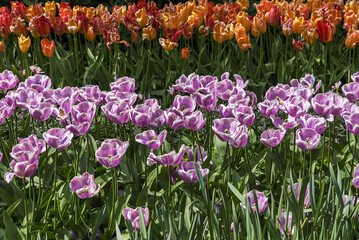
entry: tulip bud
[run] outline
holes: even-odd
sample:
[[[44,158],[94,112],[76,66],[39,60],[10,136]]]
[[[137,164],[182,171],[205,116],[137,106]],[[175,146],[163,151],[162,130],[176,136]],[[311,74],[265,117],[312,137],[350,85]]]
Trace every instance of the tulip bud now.
[[[4,44],[1,40],[0,42],[0,50],[1,52],[5,52],[5,48],[6,49]]]
[[[54,53],[55,47],[55,42],[53,39],[51,42],[47,39],[46,38],[42,39],[41,43],[43,54],[47,57],[52,57]]]
[[[184,60],[188,60],[189,59],[189,55],[190,53],[188,47],[186,47],[182,49],[182,57]]]
[[[26,53],[28,50],[31,44],[31,40],[29,36],[27,37],[25,37],[25,36],[21,34],[21,35],[22,36],[18,37],[18,41],[19,47],[21,51],[21,52]]]
[[[96,36],[95,34],[92,26],[90,26],[88,30],[85,35],[85,36],[88,41],[92,42],[94,41]]]

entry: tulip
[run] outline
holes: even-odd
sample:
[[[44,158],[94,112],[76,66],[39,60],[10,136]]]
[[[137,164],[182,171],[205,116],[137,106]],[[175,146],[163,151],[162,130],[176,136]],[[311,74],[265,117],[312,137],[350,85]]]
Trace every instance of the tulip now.
[[[235,118],[239,120],[241,124],[243,124],[247,126],[248,127],[252,125],[255,119],[255,115],[253,109],[253,108],[243,105],[239,105],[239,106],[235,108],[234,112]]]
[[[310,150],[315,148],[319,144],[321,137],[314,129],[308,128],[304,128],[302,129],[298,129],[296,132],[296,145],[303,150]]]
[[[61,105],[62,102],[68,99],[71,101],[71,105],[77,101],[79,96],[79,92],[77,88],[70,87],[66,86],[67,87],[55,89],[53,92],[53,98],[56,102],[57,104]]]
[[[19,79],[18,78],[12,71],[4,70],[0,75],[0,89],[3,90],[8,90],[13,88],[19,83]]]
[[[74,120],[80,122],[80,123],[85,122],[91,122],[93,119],[96,113],[96,105],[93,103],[86,101],[84,102],[82,102],[72,107],[71,111],[72,117]]]
[[[309,128],[315,130],[318,134],[322,134],[325,131],[326,127],[326,121],[324,117],[321,117],[313,115],[305,114],[307,115],[301,116],[299,121],[301,124],[303,128]]]
[[[78,11],[76,15],[76,21],[78,25],[78,32],[84,34],[88,31],[89,25],[89,19],[88,19],[83,11]]]
[[[149,222],[150,212],[148,208],[137,207],[136,209],[128,208],[124,208],[122,212],[122,216],[123,215],[125,219],[130,220],[133,230],[140,231],[141,227],[140,224],[140,211],[142,211],[144,219],[145,226],[147,226]]]
[[[134,92],[135,90],[135,79],[127,77],[124,77],[120,78],[115,80],[117,81],[110,83],[111,90],[113,90],[125,92]]]
[[[342,117],[344,118],[347,130],[355,135],[359,135],[359,112],[358,112],[347,115]]]
[[[283,35],[287,37],[291,35],[292,33],[292,31],[293,21],[288,21],[284,22],[284,23],[282,27],[282,31]]]
[[[348,98],[348,100],[354,102],[358,100],[359,98],[359,83],[357,82],[353,82],[343,85],[342,90],[346,98]]]
[[[6,119],[11,117],[13,113],[16,106],[15,102],[16,101],[11,98],[7,97],[4,99],[0,100],[0,124]]]
[[[196,107],[196,103],[194,99],[191,97],[187,96],[183,96],[177,95],[174,100],[173,105],[174,108],[182,113],[183,116],[189,114],[193,113]]]
[[[330,115],[333,111],[333,98],[331,94],[329,93],[319,93],[321,94],[317,94],[311,101],[313,109],[316,113],[321,115],[326,116]]]
[[[296,51],[300,51],[304,49],[305,47],[305,42],[301,40],[295,41],[293,38],[292,44],[294,48]]]
[[[194,93],[193,96],[196,102],[201,109],[205,111],[212,111],[216,106],[218,98],[217,100],[217,98],[216,89],[212,89],[208,94],[202,94],[198,92]]]
[[[42,16],[36,18],[36,28],[41,38],[46,38],[50,35],[51,31],[51,25],[50,21],[46,17],[42,15]]]
[[[63,33],[67,32],[67,27],[65,23],[61,18],[62,17],[54,17],[52,25],[52,27],[54,30],[55,34],[59,35],[57,36],[62,36]]]
[[[26,88],[28,89],[18,89],[16,94],[15,97],[16,101],[16,105],[20,107],[25,109],[29,109],[30,106],[37,106],[42,100],[42,94],[31,88]]]
[[[198,131],[199,130],[205,125],[206,121],[206,120],[203,116],[202,112],[198,111],[193,112],[185,116],[185,128],[190,129],[194,131]]]
[[[304,198],[304,202],[303,204],[304,208],[308,208],[310,205],[311,204],[309,192],[309,184],[307,184],[307,185]],[[295,195],[298,200],[299,200],[301,188],[302,188],[302,184],[296,183],[292,186],[294,186]],[[287,189],[288,194],[290,194],[291,190],[291,186],[288,186]]]
[[[261,143],[268,147],[274,147],[278,145],[283,141],[286,132],[285,128],[284,130],[266,129],[261,135],[261,137],[260,139]]]
[[[32,117],[35,119],[39,121],[44,121],[48,119],[51,115],[53,110],[53,105],[50,103],[46,102],[42,102],[37,106],[30,106],[29,111]]]
[[[237,93],[238,89],[237,89],[232,81],[228,79],[226,79],[219,82],[218,83],[216,87],[217,92],[217,96],[221,99],[226,101],[227,100],[233,95]]]
[[[43,38],[45,39],[42,39],[41,43],[43,54],[47,57],[52,57],[54,53],[55,47],[55,41],[53,40],[50,42],[47,38]]]
[[[82,199],[86,198],[90,198],[96,195],[100,192],[101,188],[101,186],[100,185],[96,186],[94,175],[92,175],[87,172],[86,172],[81,176],[75,176],[70,182],[70,189],[77,194],[78,197]]]
[[[45,3],[45,9],[46,13],[47,13],[52,17],[50,18],[54,18],[56,14],[56,6],[55,1],[49,2],[51,1],[49,1]]]
[[[97,105],[102,101],[101,91],[97,85],[90,85],[80,88],[79,93],[79,101],[82,102],[86,101],[94,103]]]
[[[203,163],[207,158],[207,151],[205,151],[203,147],[197,145],[196,148],[197,152],[196,150],[197,158],[198,162]],[[194,147],[193,145],[190,149],[187,145],[186,150],[189,161],[195,161],[195,152]]]
[[[142,39],[144,40],[146,39],[147,41],[151,41],[156,37],[156,33],[157,33],[155,29],[150,25],[151,26],[149,26],[145,28],[143,28],[142,33]]]
[[[119,124],[123,124],[129,121],[130,119],[130,114],[131,110],[129,105],[125,102],[122,101],[118,102],[109,102],[105,105],[101,107],[102,110],[105,116],[109,119],[115,123]]]
[[[120,165],[119,164],[129,145],[129,142],[125,141],[126,142],[121,142],[120,140],[116,139],[106,139],[101,145],[98,149],[95,154],[98,161],[103,165],[110,167],[114,167],[118,165]]]
[[[294,34],[300,34],[302,30],[304,21],[304,18],[302,17],[295,17],[294,22],[293,20],[292,31]]]
[[[194,164],[196,164],[196,166],[198,170],[202,177],[203,178],[205,178],[209,173],[209,169],[202,169],[201,165],[192,161],[188,162],[183,161],[179,163],[177,169],[178,174],[183,181],[187,183],[198,182],[198,177],[195,170]]]
[[[167,135],[167,131],[165,130],[163,131],[158,135],[155,130],[147,130],[135,136],[135,140],[141,144],[148,146],[151,149],[158,149],[163,143]]]
[[[165,112],[165,114],[166,124],[170,127],[176,130],[183,128],[185,125],[185,120],[183,117],[183,113],[178,110],[174,108],[171,108]]]
[[[32,176],[36,171],[38,167],[38,157],[34,158],[27,161],[20,161],[12,160],[10,164],[10,168],[15,172],[11,173],[9,172],[5,173],[4,178],[7,183],[8,183],[12,180],[14,176],[16,176],[20,178],[27,178]]]
[[[130,117],[133,124],[139,127],[145,127],[149,125],[152,119],[152,112],[150,107],[146,105],[142,104],[141,105],[137,105],[130,113]]]
[[[301,116],[303,116],[307,112],[311,105],[310,103],[301,97],[300,96],[296,96],[296,97],[291,98],[291,100],[286,102],[284,105],[286,110],[288,114],[289,115],[293,117],[298,118]]]
[[[160,45],[165,49],[163,50],[169,51],[173,50],[173,48],[178,46],[178,43],[170,41],[169,39],[159,38],[159,41]]]
[[[359,72],[357,72],[352,75],[351,76],[352,81],[355,82],[359,83]]]
[[[263,34],[267,31],[267,27],[265,19],[263,19],[263,17],[259,16],[262,14],[258,14],[260,15],[255,16],[251,22],[251,33],[255,39],[256,38],[261,34]]]
[[[213,124],[212,129],[217,136],[220,140],[225,142],[230,141],[234,141],[234,139],[236,139],[239,134],[240,128],[240,123],[237,119],[233,118],[224,118],[220,119],[216,119],[213,121],[214,125]]]
[[[272,116],[276,116],[279,110],[279,105],[277,100],[271,100],[273,101],[266,100],[258,104],[258,108],[263,116],[267,117],[268,118]]]
[[[282,237],[282,239],[285,239],[287,235],[294,236],[295,226],[293,223],[292,213],[290,211],[288,214],[286,210],[282,209],[281,213],[280,226],[280,230]],[[276,218],[275,222],[277,222],[277,215]],[[287,229],[286,227],[287,225]]]
[[[327,19],[324,24],[324,22],[319,20],[317,23],[317,29],[316,29],[319,36],[320,41],[324,43],[327,42],[332,41],[333,37],[333,28],[329,21]]]
[[[194,94],[195,93],[199,90],[200,86],[200,81],[199,76],[193,73],[187,77],[184,75],[183,75],[178,79],[176,80],[176,84],[172,86],[175,89],[181,92],[185,92],[190,94]]]
[[[57,149],[60,150],[67,148],[71,143],[71,141],[73,137],[73,133],[66,129],[54,128],[53,128],[43,133],[43,137],[47,145],[49,145],[49,146]]]
[[[272,5],[272,6],[268,14],[268,19],[267,21],[270,26],[277,26],[279,24],[280,10],[278,6],[276,5]]]
[[[182,49],[182,57],[184,60],[188,60],[189,58],[190,52],[188,48],[189,47],[186,47]]]
[[[67,125],[66,128],[68,130],[76,136],[78,136],[86,134],[88,132],[91,125],[91,123],[89,122],[81,122],[73,121],[72,124]]]
[[[156,156],[152,151],[150,154],[147,160],[147,164],[150,165],[157,163],[162,165],[166,167],[169,166],[173,166],[179,164],[183,158],[185,149],[185,145],[182,145],[178,153],[177,154],[174,150],[169,153],[158,156]]]
[[[28,50],[31,44],[31,40],[30,37],[25,37],[25,36],[21,34],[20,38],[19,36],[18,39],[19,47],[21,51],[21,52],[26,53]]]
[[[255,191],[257,198],[258,205],[257,207],[255,199],[254,197],[253,190],[243,195],[244,199],[250,198],[249,199],[250,207],[251,207],[254,213],[256,213],[258,210],[258,213],[260,213],[264,212],[267,207],[268,203],[268,199],[263,193],[256,190]],[[247,204],[240,203],[241,207],[245,209]]]
[[[51,87],[51,80],[48,76],[44,75],[36,74],[36,75],[28,77],[25,81],[25,87],[34,89],[38,92],[41,93],[46,89],[50,89]]]
[[[95,34],[92,26],[91,25],[88,29],[88,30],[85,34],[86,39],[91,42],[93,42],[95,40],[96,36],[96,34]]]
[[[0,42],[0,51],[4,53],[6,49],[5,45],[1,40]]]
[[[354,186],[354,187],[358,189],[359,187],[359,164],[355,167],[354,172],[354,176],[352,182]]]

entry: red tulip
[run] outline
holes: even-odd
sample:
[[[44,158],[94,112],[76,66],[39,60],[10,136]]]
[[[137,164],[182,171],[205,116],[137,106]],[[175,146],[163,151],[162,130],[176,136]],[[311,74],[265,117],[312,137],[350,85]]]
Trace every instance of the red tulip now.
[[[322,21],[318,21],[317,24],[317,29],[316,29],[319,36],[320,41],[324,43],[327,42],[332,41],[333,37],[333,29],[329,21],[326,20],[325,23]]]
[[[36,28],[40,36],[40,37],[45,38],[49,36],[51,32],[51,25],[50,21],[43,15],[37,18],[36,19]]]
[[[303,50],[305,46],[305,42],[303,40],[299,40],[297,41],[293,39],[293,40],[292,44],[295,50],[299,51]]]

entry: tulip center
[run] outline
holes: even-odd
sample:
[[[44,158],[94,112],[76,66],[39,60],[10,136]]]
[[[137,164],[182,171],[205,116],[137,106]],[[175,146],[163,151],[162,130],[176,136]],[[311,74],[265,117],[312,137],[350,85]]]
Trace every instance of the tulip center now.
[[[309,138],[306,138],[306,141],[309,145]]]
[[[285,119],[284,122],[288,122],[288,119]]]
[[[180,109],[182,112],[185,108],[185,106],[182,106]]]
[[[88,186],[89,185],[85,185],[84,188],[87,188]]]
[[[28,102],[31,100],[28,98],[25,100]]]
[[[8,79],[4,79],[4,81],[10,81]]]
[[[226,92],[230,91],[230,89],[227,89]]]
[[[154,136],[153,135],[152,140],[156,140],[158,138]]]
[[[110,154],[107,156],[110,158],[114,157]]]
[[[230,131],[227,129],[225,129],[224,132],[227,133]]]
[[[65,115],[64,111],[60,108],[59,112],[61,117],[64,117]]]

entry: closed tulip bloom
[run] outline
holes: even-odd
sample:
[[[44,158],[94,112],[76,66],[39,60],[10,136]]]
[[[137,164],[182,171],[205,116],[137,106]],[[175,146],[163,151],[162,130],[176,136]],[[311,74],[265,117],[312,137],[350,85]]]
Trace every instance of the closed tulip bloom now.
[[[302,17],[296,17],[293,22],[292,28],[292,32],[295,34],[300,34],[302,30],[304,21],[304,18]]]
[[[4,70],[0,75],[0,89],[3,90],[8,90],[13,88],[19,83],[19,79],[18,78],[12,71]]]
[[[298,129],[296,132],[296,145],[303,150],[309,150],[313,149],[319,145],[321,137],[314,129],[306,128],[301,128],[303,129]]]
[[[49,146],[57,149],[60,150],[67,148],[71,143],[71,141],[73,137],[73,133],[66,129],[54,128],[53,128],[43,133],[43,137],[47,145],[49,145]]]
[[[56,13],[56,6],[55,1],[49,2],[51,1],[49,1],[45,3],[45,9],[46,13],[47,13],[53,18],[55,17]]]
[[[145,226],[147,226],[149,222],[150,214],[150,212],[148,208],[137,207],[136,209],[128,208],[124,208],[122,212],[122,214],[124,217],[126,219],[130,221],[132,226],[133,230],[140,231],[141,227],[140,224],[140,211],[142,211],[144,219]]]
[[[283,209],[282,209],[281,213],[280,226],[280,230],[282,238],[283,239],[285,239],[287,235],[292,236],[294,235],[295,227],[295,226],[293,223],[292,213],[291,212],[287,213],[287,211]],[[277,221],[277,215],[276,217],[276,223]]]
[[[209,169],[202,169],[201,165],[192,161],[188,162],[182,161],[178,164],[177,171],[177,172],[180,177],[183,181],[187,183],[198,182],[198,177],[195,170],[194,164],[196,164],[196,166],[200,173],[203,179],[204,178],[209,174]]]
[[[101,107],[101,108],[104,115],[113,122],[117,124],[122,124],[127,123],[130,119],[130,115],[131,109],[128,103],[119,101],[120,102],[111,102],[105,103],[107,104]]]
[[[247,125],[240,125],[239,128],[238,135],[233,139],[229,141],[230,144],[235,147],[243,147],[247,144],[248,140],[248,130],[246,126]]]
[[[51,42],[47,39],[46,38],[42,39],[41,43],[43,54],[47,57],[52,57],[54,53],[55,47],[55,42],[53,39]]]
[[[90,26],[85,34],[86,39],[91,42],[93,42],[95,40],[96,36],[96,34],[95,34],[92,26]]]
[[[63,33],[67,32],[67,27],[65,23],[61,18],[62,17],[56,17],[53,19],[52,28],[53,28],[56,35],[61,36],[62,36]]]
[[[301,116],[299,121],[301,124],[302,128],[310,128],[315,130],[318,134],[322,134],[325,131],[326,127],[326,119],[323,117],[321,117],[313,115],[305,114],[307,115]]]
[[[333,37],[333,28],[329,21],[327,19],[324,24],[323,20],[322,22],[320,19],[317,23],[317,28],[316,30],[319,36],[320,41],[324,43],[327,42],[332,41]]]
[[[343,116],[343,118],[344,118],[347,130],[355,135],[359,135],[359,112],[355,113],[351,113],[353,114]]]
[[[182,57],[184,60],[188,60],[189,58],[190,52],[188,48],[189,47],[186,47],[182,49]]]
[[[103,165],[110,167],[114,167],[118,165],[119,164],[129,145],[129,142],[125,141],[126,142],[121,142],[120,140],[116,139],[106,139],[101,145],[99,149],[97,150],[95,155],[96,155],[97,160]]]
[[[21,51],[21,52],[26,53],[28,50],[31,44],[31,40],[29,36],[27,37],[25,37],[25,36],[21,34],[21,35],[22,36],[18,37],[18,41],[19,47]]]
[[[32,117],[38,121],[44,121],[48,119],[51,115],[53,110],[53,106],[51,103],[47,102],[41,102],[39,105],[35,106],[30,106],[29,111]]]
[[[203,115],[201,111],[196,111],[192,113],[185,116],[185,126],[188,130],[189,129],[196,131],[200,130],[205,124],[207,119],[203,118]]]
[[[89,198],[90,198],[96,195],[100,192],[101,188],[100,184],[99,186],[96,185],[94,176],[86,172],[81,176],[75,176],[70,182],[70,189],[77,194],[78,197],[82,199]]]
[[[267,117],[268,119],[271,116],[276,116],[279,110],[279,105],[277,100],[271,100],[273,101],[266,100],[258,104],[258,108],[263,116]]]
[[[51,80],[48,76],[44,75],[36,74],[36,75],[28,77],[25,81],[25,86],[29,88],[35,89],[37,92],[41,93],[46,89],[50,89],[51,87]]]
[[[91,123],[89,122],[81,122],[73,121],[72,123],[66,126],[67,131],[68,130],[76,136],[84,135],[85,134],[88,132],[91,125]]]
[[[329,93],[319,93],[321,94],[317,94],[311,101],[313,109],[316,113],[320,115],[327,116],[331,114],[333,110],[333,98],[331,94]]]
[[[254,197],[253,190],[243,195],[244,199],[249,199],[250,206],[255,214],[258,210],[258,213],[261,213],[265,211],[268,205],[268,199],[263,193],[256,190],[255,189],[255,193],[257,197],[258,206],[257,207],[255,199]],[[240,203],[241,207],[245,209],[246,209],[246,205],[242,203]]]
[[[158,149],[163,143],[167,135],[167,131],[165,130],[163,131],[159,134],[157,134],[155,130],[147,130],[135,136],[135,140],[139,143],[147,146],[151,149]]]
[[[354,102],[358,100],[359,98],[359,83],[357,82],[352,82],[347,84],[346,84],[342,86],[342,91],[347,99],[350,101]]]
[[[41,16],[36,18],[36,25],[35,25],[38,32],[40,36],[40,37],[45,38],[49,36],[51,32],[51,24],[49,20],[43,15]]]
[[[286,132],[285,128],[284,130],[266,129],[261,135],[261,137],[260,139],[261,143],[268,147],[274,147],[278,145],[283,141]]]
[[[179,164],[183,158],[185,150],[185,145],[182,145],[178,153],[177,154],[174,150],[169,153],[158,156],[156,156],[152,151],[150,154],[147,160],[147,163],[150,165],[157,163],[162,165],[166,167],[169,166],[173,166]]]
[[[217,98],[216,89],[212,89],[208,94],[203,94],[199,92],[194,93],[193,96],[197,104],[202,110],[207,111],[212,111],[216,106],[218,98],[217,100]]]
[[[96,113],[96,105],[93,103],[86,101],[73,106],[71,110],[72,118],[77,121],[80,122],[91,122],[93,119]]]
[[[268,17],[267,21],[269,25],[273,26],[277,26],[279,23],[280,14],[280,10],[278,6],[276,5],[272,5],[272,6],[269,13],[268,12]]]
[[[304,208],[308,208],[310,205],[311,204],[309,192],[309,184],[307,184],[305,192],[304,202],[303,204]],[[300,193],[302,190],[302,184],[296,183],[295,182],[294,186],[295,196],[299,201]],[[290,184],[287,188],[287,193],[290,194],[291,192],[291,188]]]
[[[147,106],[148,105],[140,104],[142,105],[138,105],[130,112],[130,116],[132,123],[136,126],[141,127],[145,127],[149,125],[152,119],[152,114],[151,107]]]

